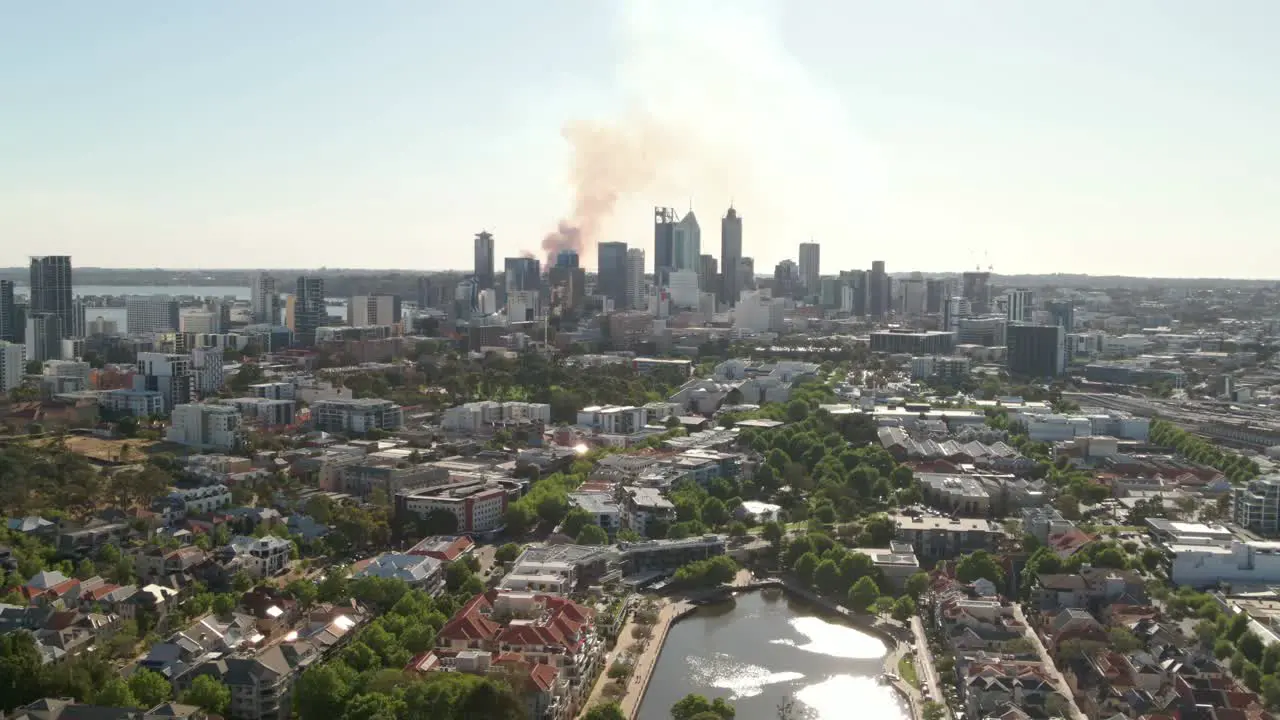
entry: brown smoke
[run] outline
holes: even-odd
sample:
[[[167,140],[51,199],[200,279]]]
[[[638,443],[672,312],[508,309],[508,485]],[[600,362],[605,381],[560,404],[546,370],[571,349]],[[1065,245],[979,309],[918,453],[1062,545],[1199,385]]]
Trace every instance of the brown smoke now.
[[[658,180],[659,172],[674,154],[676,135],[645,117],[615,124],[575,122],[564,127],[563,135],[571,147],[570,179],[574,189],[573,213],[558,222],[557,229],[543,238],[542,247],[548,266],[553,265],[558,251],[576,250],[584,267],[592,261],[605,224],[612,216],[619,201],[627,196],[643,192]]]

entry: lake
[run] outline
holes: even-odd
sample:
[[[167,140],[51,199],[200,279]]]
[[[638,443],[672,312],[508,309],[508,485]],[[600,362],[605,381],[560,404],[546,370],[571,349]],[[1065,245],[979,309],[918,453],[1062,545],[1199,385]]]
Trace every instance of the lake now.
[[[639,720],[669,720],[671,706],[688,693],[700,693],[710,698],[723,697],[735,706],[738,720],[775,720],[778,705],[787,697],[793,698],[796,720],[908,720],[909,712],[893,689],[877,683],[887,649],[882,641],[829,617],[814,607],[776,593],[754,592],[741,595],[735,601],[701,608],[671,628],[640,709]]]

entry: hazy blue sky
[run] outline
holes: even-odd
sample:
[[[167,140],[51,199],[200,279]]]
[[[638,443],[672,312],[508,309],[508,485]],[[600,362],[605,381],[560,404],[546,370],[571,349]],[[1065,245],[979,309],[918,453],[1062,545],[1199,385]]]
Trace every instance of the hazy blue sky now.
[[[0,13],[0,265],[22,264],[29,254],[71,253],[77,265],[173,267],[463,267],[471,265],[471,235],[483,228],[496,234],[499,257],[533,249],[572,204],[565,123],[599,122],[603,138],[667,138],[643,153],[645,182],[630,181],[603,238],[651,248],[650,209],[656,203],[697,210],[705,251],[719,255],[719,218],[732,199],[744,218],[744,245],[762,273],[810,238],[822,243],[822,270],[829,273],[886,259],[890,270],[958,270],[991,263],[997,272],[1076,272],[1187,276],[1280,277],[1280,5],[1270,0],[1207,3],[1196,0],[941,3],[931,0],[738,0],[710,1],[494,0],[483,3],[346,1],[72,2],[9,3]]]

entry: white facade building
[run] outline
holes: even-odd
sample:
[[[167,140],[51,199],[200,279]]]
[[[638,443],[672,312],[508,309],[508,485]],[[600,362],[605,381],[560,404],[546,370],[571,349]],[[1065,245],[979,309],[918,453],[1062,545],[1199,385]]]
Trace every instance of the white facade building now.
[[[187,355],[146,352],[137,354],[138,373],[134,377],[134,389],[160,392],[165,397],[165,410],[170,411],[178,405],[191,402],[195,396],[195,379],[191,367],[191,358]]]
[[[26,357],[24,345],[0,340],[0,392],[5,393],[21,385],[25,370]]]
[[[391,295],[361,295],[349,298],[347,309],[347,324],[353,327],[380,326],[388,326],[393,325],[398,321],[395,315],[396,297]]]
[[[1280,542],[1245,542],[1233,541],[1228,545],[1212,543],[1200,544],[1173,544],[1168,547],[1174,558],[1171,566],[1170,579],[1176,586],[1189,586],[1197,589],[1217,586],[1222,583],[1231,583],[1237,591],[1246,587],[1256,587],[1280,584]]]
[[[202,310],[189,310],[181,313],[179,317],[180,331],[186,333],[217,333],[221,332],[220,314]]]
[[[784,328],[784,303],[773,298],[767,290],[744,291],[733,311],[735,329],[741,329],[759,333],[768,332],[781,332]]]
[[[45,386],[49,387],[53,393],[77,392],[89,389],[91,367],[89,363],[70,360],[49,360],[44,363],[42,382]]]
[[[539,317],[539,293],[535,290],[517,290],[508,292],[507,299],[507,312],[508,322],[533,322]]]
[[[365,433],[373,430],[394,431],[403,428],[403,412],[400,406],[388,400],[368,399],[345,399],[334,399],[318,400],[311,406],[311,413],[316,429],[328,432]]]
[[[667,287],[671,306],[684,309],[698,307],[700,291],[697,272],[693,270],[675,270],[670,272]]]
[[[644,309],[647,305],[648,294],[645,279],[645,251],[640,248],[628,248],[626,262],[626,296],[630,299],[631,309]]]
[[[1007,292],[1005,297],[1006,317],[1009,322],[1033,322],[1032,314],[1034,309],[1034,294],[1032,290],[1016,289]]]
[[[262,538],[239,536],[232,538],[229,545],[247,573],[254,578],[268,578],[287,568],[291,555],[292,545],[290,541],[269,535]]]
[[[239,445],[241,437],[241,416],[238,410],[231,406],[197,403],[179,405],[171,411],[171,425],[166,435],[166,440],[202,450],[231,451]]]
[[[441,424],[444,429],[459,432],[475,432],[485,428],[506,424],[522,424],[538,422],[549,425],[551,417],[550,404],[514,402],[481,401],[466,404],[448,409],[443,413]]]
[[[179,330],[179,306],[177,301],[167,295],[153,295],[149,296],[130,296],[126,298],[126,326],[129,334],[173,332]]]

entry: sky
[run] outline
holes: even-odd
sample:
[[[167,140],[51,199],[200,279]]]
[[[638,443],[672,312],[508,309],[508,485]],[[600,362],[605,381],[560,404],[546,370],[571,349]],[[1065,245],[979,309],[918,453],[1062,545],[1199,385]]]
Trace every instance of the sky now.
[[[646,137],[644,177],[624,183],[599,238],[644,247],[652,264],[652,207],[692,208],[701,223],[703,252],[719,255],[719,219],[731,202],[744,219],[744,250],[762,274],[806,241],[820,242],[824,274],[885,261],[890,272],[986,269],[1005,274],[1071,272],[1152,276],[1280,278],[1280,45],[1274,41],[1280,5],[1269,0],[1238,0],[1227,7],[1190,0],[938,3],[931,0],[493,0],[481,3],[302,0],[165,3],[45,2],[10,4],[0,20],[0,266],[23,265],[32,254],[71,254],[76,266],[202,268],[338,267],[436,269],[471,267],[473,234],[493,232],[499,258],[533,250],[573,210],[572,149],[562,129],[586,122],[623,138]]]

